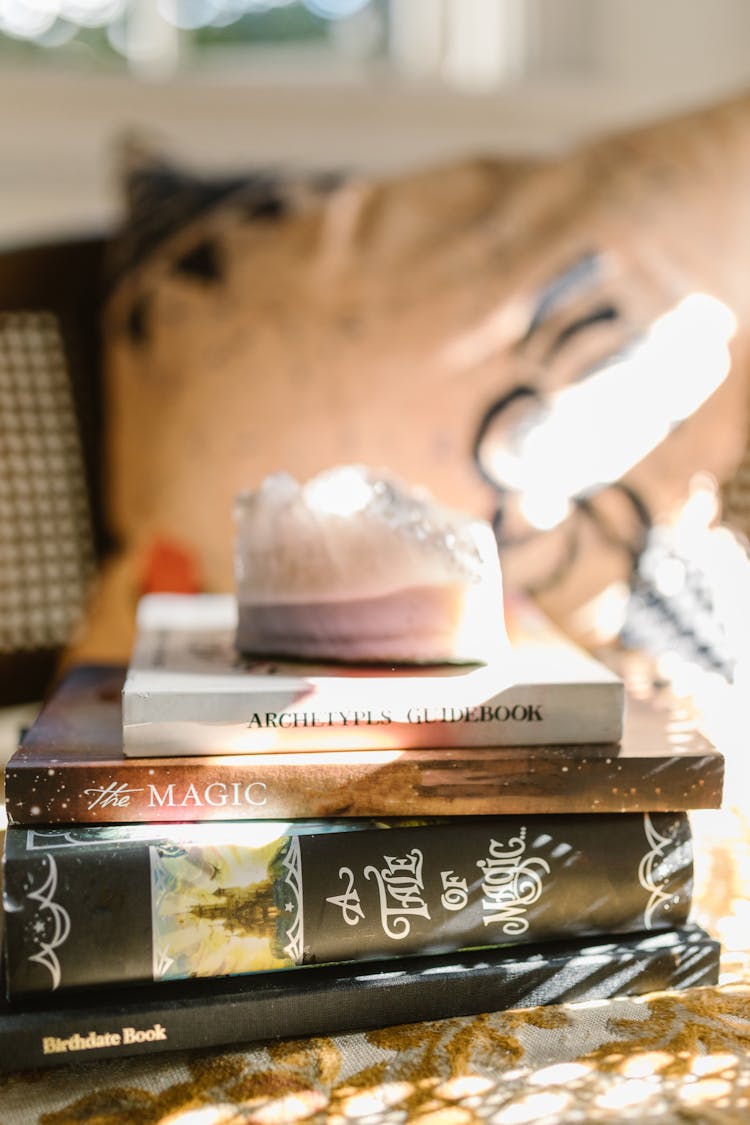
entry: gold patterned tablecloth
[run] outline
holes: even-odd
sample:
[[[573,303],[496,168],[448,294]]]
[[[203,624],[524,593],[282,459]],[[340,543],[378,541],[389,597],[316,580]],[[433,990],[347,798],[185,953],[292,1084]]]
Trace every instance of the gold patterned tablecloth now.
[[[455,1125],[476,1120],[511,1125],[527,1122],[653,1121],[666,1122],[744,1122],[750,1119],[750,983],[744,982],[688,992],[451,1019],[372,1032],[259,1045],[240,1051],[116,1061],[65,1068],[55,1072],[6,1076],[0,1082],[0,1119],[4,1125],[80,1125],[238,1125],[251,1122],[266,1125],[300,1121],[375,1124],[417,1119],[425,1125]]]

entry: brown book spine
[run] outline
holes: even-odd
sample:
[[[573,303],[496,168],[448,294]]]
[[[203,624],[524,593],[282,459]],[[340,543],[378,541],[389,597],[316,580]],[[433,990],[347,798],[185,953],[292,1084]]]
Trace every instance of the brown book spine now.
[[[558,749],[550,746],[530,757],[495,751],[443,751],[367,752],[257,755],[222,759],[152,759],[106,764],[71,762],[41,769],[11,765],[6,772],[6,800],[10,824],[107,823],[376,816],[483,815],[529,812],[641,811],[707,807],[721,793],[721,772],[709,757],[691,781],[681,761],[666,754],[650,759],[645,773],[643,761],[618,757],[604,748],[586,758],[585,773]]]

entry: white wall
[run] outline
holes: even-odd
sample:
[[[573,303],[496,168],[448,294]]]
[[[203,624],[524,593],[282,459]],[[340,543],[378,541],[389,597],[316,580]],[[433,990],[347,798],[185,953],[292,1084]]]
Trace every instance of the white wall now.
[[[433,66],[420,76],[349,65],[336,69],[329,62],[301,71],[276,55],[232,61],[213,73],[192,71],[168,82],[142,82],[121,73],[62,72],[56,65],[0,69],[0,244],[14,244],[109,224],[118,209],[114,156],[117,136],[130,129],[160,137],[169,151],[203,169],[236,168],[273,163],[393,170],[480,151],[542,152],[566,146],[583,137],[716,98],[750,83],[750,0],[525,0],[526,29],[519,29],[519,0],[501,0],[514,38],[513,50],[495,52],[504,72],[494,86],[472,91],[446,83],[444,47],[433,51]],[[455,19],[457,0],[402,0],[429,15]]]

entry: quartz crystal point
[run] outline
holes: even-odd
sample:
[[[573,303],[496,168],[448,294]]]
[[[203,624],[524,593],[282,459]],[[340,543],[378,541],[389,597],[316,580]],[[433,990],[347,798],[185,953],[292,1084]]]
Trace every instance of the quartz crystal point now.
[[[361,663],[376,662],[406,663],[486,662],[503,653],[507,645],[503,608],[501,571],[496,540],[489,523],[440,506],[425,492],[410,488],[393,478],[357,465],[332,468],[301,485],[286,472],[268,476],[257,490],[240,494],[235,503],[236,537],[235,561],[238,604],[237,647],[242,653]]]

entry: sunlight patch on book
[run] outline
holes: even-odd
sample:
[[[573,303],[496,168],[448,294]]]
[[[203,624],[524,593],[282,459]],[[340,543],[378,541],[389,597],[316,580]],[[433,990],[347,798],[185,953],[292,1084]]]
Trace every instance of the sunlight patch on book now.
[[[148,742],[148,754],[161,755],[176,753],[183,755],[198,755],[210,753],[216,763],[226,762],[230,764],[237,755],[271,753],[279,747],[280,737],[276,728],[258,730],[255,726],[238,729],[236,724],[204,723],[199,726],[195,723],[171,721],[168,725],[155,723],[133,724],[128,727],[128,748],[141,745],[141,736]],[[379,732],[374,734],[367,730],[350,730],[333,726],[329,737],[324,738],[312,732],[307,741],[302,733],[298,739],[298,750],[304,751],[307,742],[311,753],[324,748],[335,753],[340,742],[342,750],[366,754],[370,750],[379,751],[378,758],[372,757],[373,764],[383,764],[382,752],[392,750],[391,760],[397,760],[403,751],[398,735]],[[208,748],[212,745],[222,746],[223,754],[217,754]]]

